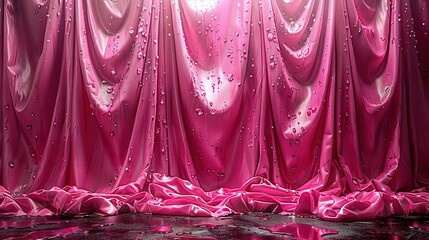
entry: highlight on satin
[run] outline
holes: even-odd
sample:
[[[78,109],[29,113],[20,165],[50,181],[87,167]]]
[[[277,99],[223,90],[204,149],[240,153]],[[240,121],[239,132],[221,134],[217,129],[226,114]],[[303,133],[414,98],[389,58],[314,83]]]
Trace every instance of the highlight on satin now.
[[[429,2],[424,0],[338,0],[268,0],[209,0],[116,0],[94,1],[72,0],[0,0],[1,65],[0,102],[0,210],[0,214],[44,216],[97,213],[106,215],[134,212],[197,216],[220,216],[260,211],[288,214],[313,214],[325,220],[337,221],[366,220],[394,215],[429,214],[429,82]]]

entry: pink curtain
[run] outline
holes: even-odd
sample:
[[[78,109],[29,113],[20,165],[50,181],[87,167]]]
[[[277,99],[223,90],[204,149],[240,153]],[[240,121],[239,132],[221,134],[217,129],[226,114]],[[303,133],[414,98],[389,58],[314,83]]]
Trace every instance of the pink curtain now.
[[[314,214],[326,220],[359,220],[400,214],[427,214],[429,210],[429,91],[429,3],[424,0],[337,0],[274,0],[268,1],[246,0],[120,0],[102,1],[68,0],[1,0],[0,30],[2,41],[0,65],[1,119],[0,140],[0,213],[19,215],[83,214],[87,213],[114,214],[125,212],[146,212],[179,215],[216,216],[253,211],[269,211],[285,214]]]

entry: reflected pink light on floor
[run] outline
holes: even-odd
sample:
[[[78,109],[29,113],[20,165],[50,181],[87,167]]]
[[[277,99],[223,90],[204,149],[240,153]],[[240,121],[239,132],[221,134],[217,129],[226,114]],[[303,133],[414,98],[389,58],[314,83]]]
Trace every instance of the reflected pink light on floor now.
[[[66,237],[72,234],[84,233],[86,231],[84,231],[78,227],[69,227],[67,228],[57,229],[51,230],[47,230],[36,232],[31,232],[21,237],[15,237],[7,238],[8,240],[29,239],[53,238],[62,237]]]
[[[164,234],[169,233],[173,231],[172,227],[163,225],[162,226],[158,226],[153,229],[152,231],[153,233],[157,233]]]
[[[50,216],[55,215],[77,216],[92,213],[107,215],[139,212],[174,215],[216,217],[260,211],[318,217],[333,221],[365,220],[394,215],[425,214],[429,211],[429,149],[426,145],[429,141],[429,47],[429,3],[425,1],[399,0],[356,1],[196,0],[38,1],[0,0],[0,31],[3,42],[0,57],[0,213],[10,215]]]
[[[338,231],[336,230],[321,228],[306,224],[292,222],[292,223],[285,224],[281,224],[270,226],[263,226],[259,228],[266,230],[267,230],[273,233],[278,233],[290,235],[294,237],[296,237],[300,239],[321,239],[325,235],[334,234],[338,234]]]

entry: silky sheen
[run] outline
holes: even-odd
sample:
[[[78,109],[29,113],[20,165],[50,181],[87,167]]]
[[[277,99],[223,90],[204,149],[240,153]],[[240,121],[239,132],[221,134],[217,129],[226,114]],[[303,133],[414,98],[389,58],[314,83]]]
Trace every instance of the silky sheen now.
[[[134,212],[198,216],[220,216],[258,211],[269,211],[282,214],[312,214],[331,221],[367,220],[390,215],[426,214],[429,210],[429,33],[429,2],[424,0],[319,0],[236,0],[115,0],[107,1],[61,0],[0,0],[0,30],[2,41],[0,64],[1,122],[0,139],[0,213],[15,215],[71,215],[92,213],[111,214]]]

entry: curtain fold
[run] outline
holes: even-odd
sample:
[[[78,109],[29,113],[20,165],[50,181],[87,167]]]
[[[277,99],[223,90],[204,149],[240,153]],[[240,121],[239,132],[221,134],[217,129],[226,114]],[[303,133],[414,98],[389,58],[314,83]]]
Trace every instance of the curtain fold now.
[[[310,0],[233,1],[221,0],[139,0],[135,1],[33,0],[24,1],[2,0],[0,30],[2,35],[1,64],[0,194],[0,212],[4,214],[33,215],[146,212],[179,215],[216,216],[253,211],[270,211],[278,213],[313,214],[327,220],[359,220],[401,214],[427,214],[429,209],[429,174],[429,130],[425,127],[429,121],[428,88],[429,66],[428,1]]]

